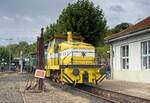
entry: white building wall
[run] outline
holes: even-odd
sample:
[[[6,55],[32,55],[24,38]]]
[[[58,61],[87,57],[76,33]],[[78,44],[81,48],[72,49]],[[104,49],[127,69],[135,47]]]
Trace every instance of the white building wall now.
[[[112,65],[113,69],[113,79],[116,80],[122,80],[136,82],[141,82],[150,83],[150,70],[148,71],[142,69],[142,65],[141,52],[141,42],[145,41],[150,40],[150,32],[149,34],[145,34],[138,36],[129,38],[129,39],[124,40],[115,42],[112,44],[113,48],[113,64],[112,62],[113,66]],[[129,45],[129,68],[130,69],[126,70],[121,69],[121,46],[123,46],[124,45]]]

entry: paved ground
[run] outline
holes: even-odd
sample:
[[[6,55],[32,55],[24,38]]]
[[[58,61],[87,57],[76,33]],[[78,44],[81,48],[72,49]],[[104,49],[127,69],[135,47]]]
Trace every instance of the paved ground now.
[[[28,103],[109,103],[102,100],[100,100],[88,95],[82,94],[79,92],[73,90],[69,90],[65,88],[61,89],[62,88],[56,87],[51,85],[50,80],[49,82],[48,80],[44,82],[46,86],[47,90],[46,92],[38,93],[32,93],[28,91],[25,91],[25,93],[23,93],[24,100]],[[21,85],[23,86],[21,86],[22,88],[25,84],[25,82],[22,82]],[[22,92],[24,91],[22,90],[21,90]]]
[[[82,94],[76,91],[72,90],[66,90],[54,87],[49,82],[45,82],[47,90],[46,92],[38,93],[32,93],[28,91],[24,91],[25,87],[26,81],[27,80],[29,79],[31,75],[24,73],[25,74],[13,73],[0,73],[0,103],[107,103],[102,100],[97,99],[88,95]]]
[[[138,83],[133,82],[119,81],[106,80],[99,84],[100,86],[100,87],[111,90],[115,91],[120,92],[131,95],[145,98],[150,99],[150,84]]]
[[[23,99],[21,95],[21,93],[19,89],[20,88],[19,85],[19,79],[17,74],[11,73],[6,73],[4,74],[0,73],[0,103],[23,103]]]
[[[104,103],[104,101],[97,99],[88,95],[85,95],[80,93],[76,91],[70,90],[65,90],[52,86],[49,82],[45,82],[47,90],[46,92],[38,93],[32,93],[28,91],[26,91],[24,92],[26,82],[24,82],[30,78],[30,75],[25,73],[24,74],[14,73],[1,73],[0,71],[0,103]],[[150,99],[150,84],[137,83],[121,81],[116,81],[106,80],[100,84],[98,85],[103,88],[120,92],[132,95],[146,98]]]

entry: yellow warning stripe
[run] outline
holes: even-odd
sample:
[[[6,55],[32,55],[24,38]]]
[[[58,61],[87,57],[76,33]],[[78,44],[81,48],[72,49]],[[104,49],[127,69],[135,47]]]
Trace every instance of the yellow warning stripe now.
[[[97,79],[97,83],[98,82],[104,81],[103,80],[106,76],[106,74],[102,75]]]
[[[67,74],[63,73],[63,77],[67,82],[72,83],[73,83],[73,81]]]
[[[103,81],[106,76],[106,74],[104,74],[99,81],[99,82]]]

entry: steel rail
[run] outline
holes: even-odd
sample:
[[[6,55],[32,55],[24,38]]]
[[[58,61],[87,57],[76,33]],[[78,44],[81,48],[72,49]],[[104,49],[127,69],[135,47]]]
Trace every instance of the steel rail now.
[[[77,86],[73,87],[75,86],[66,85],[62,85],[62,84],[51,81],[50,85],[52,82],[54,87],[55,86],[56,86],[60,88],[64,88],[68,89],[66,88],[73,90],[78,91],[84,94],[93,96],[94,97],[104,100],[107,102],[114,103],[150,103],[150,99],[148,99],[144,98],[131,95],[125,94],[126,93],[121,93],[119,92],[106,89],[98,87],[99,86],[87,85],[81,85]]]
[[[98,95],[95,93],[88,92],[88,91],[77,88],[73,88],[72,86],[72,88],[81,92],[85,94],[87,94],[95,97],[101,99],[108,101],[106,102],[115,103],[120,103],[118,101],[110,99],[111,98],[107,98],[100,95]]]
[[[69,89],[80,92],[81,93],[85,95],[89,95],[99,99],[102,100],[103,100],[110,103],[120,103],[114,100],[109,99],[99,95],[94,94],[84,90],[78,88],[71,85],[65,85],[51,81],[49,82],[49,79],[48,82],[52,85],[59,88],[64,89],[64,88],[68,90]]]
[[[92,86],[86,85],[82,87],[77,87],[80,89],[82,89],[88,92],[96,94],[101,96],[102,97],[110,99],[120,103],[150,103],[150,99],[148,99],[144,98],[131,95],[129,95],[127,94],[114,91],[101,88],[97,86]]]

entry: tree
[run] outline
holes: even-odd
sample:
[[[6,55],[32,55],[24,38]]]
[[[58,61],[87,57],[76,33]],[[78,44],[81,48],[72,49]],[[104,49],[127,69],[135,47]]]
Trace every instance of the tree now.
[[[57,31],[56,24],[51,24],[51,25],[46,27],[46,29],[44,33],[44,42],[47,43],[48,42],[50,37],[52,37],[55,33],[56,35]]]
[[[29,45],[28,49],[28,53],[31,53],[36,52],[37,45],[35,44],[37,43],[33,43]]]
[[[123,30],[128,28],[130,25],[129,23],[121,23],[117,25],[116,25],[112,31],[113,33],[117,33]]]
[[[107,29],[106,36],[110,36],[111,35],[119,32],[128,28],[130,25],[129,23],[121,23],[117,25],[113,28],[109,29]],[[99,47],[96,47],[96,51],[98,55],[100,58],[104,58],[105,60],[106,62],[109,57],[109,54],[106,52],[109,51],[109,46],[110,45],[106,44]]]
[[[70,31],[75,32],[80,34],[85,38],[85,42],[90,43],[96,46],[100,43],[104,42],[103,41],[104,34],[106,30],[106,21],[104,17],[103,11],[99,6],[95,7],[93,3],[88,0],[78,0],[78,1],[72,4],[68,4],[68,6],[64,9],[63,10],[57,21],[57,23],[51,26],[50,29],[50,33],[67,33],[65,32]]]
[[[105,62],[108,62],[109,55],[108,50],[109,52],[109,48],[110,46],[106,44],[105,45],[98,47],[96,47],[96,52],[100,59],[103,59],[101,58],[105,59]]]
[[[106,35],[108,36],[122,31],[123,30],[127,29],[131,24],[129,23],[124,22],[126,23],[121,23],[115,26],[114,28],[108,29]]]
[[[5,65],[9,63],[9,57],[12,56],[9,51],[8,48],[4,47],[0,47],[0,65]]]
[[[32,52],[35,52],[36,48],[36,43],[30,44],[26,43],[28,42],[22,41],[20,42],[18,43],[20,44],[12,44],[5,47],[6,48],[9,50],[10,50],[11,54],[12,52],[13,57],[17,58],[20,57],[21,50],[23,53],[23,55],[27,55]]]

